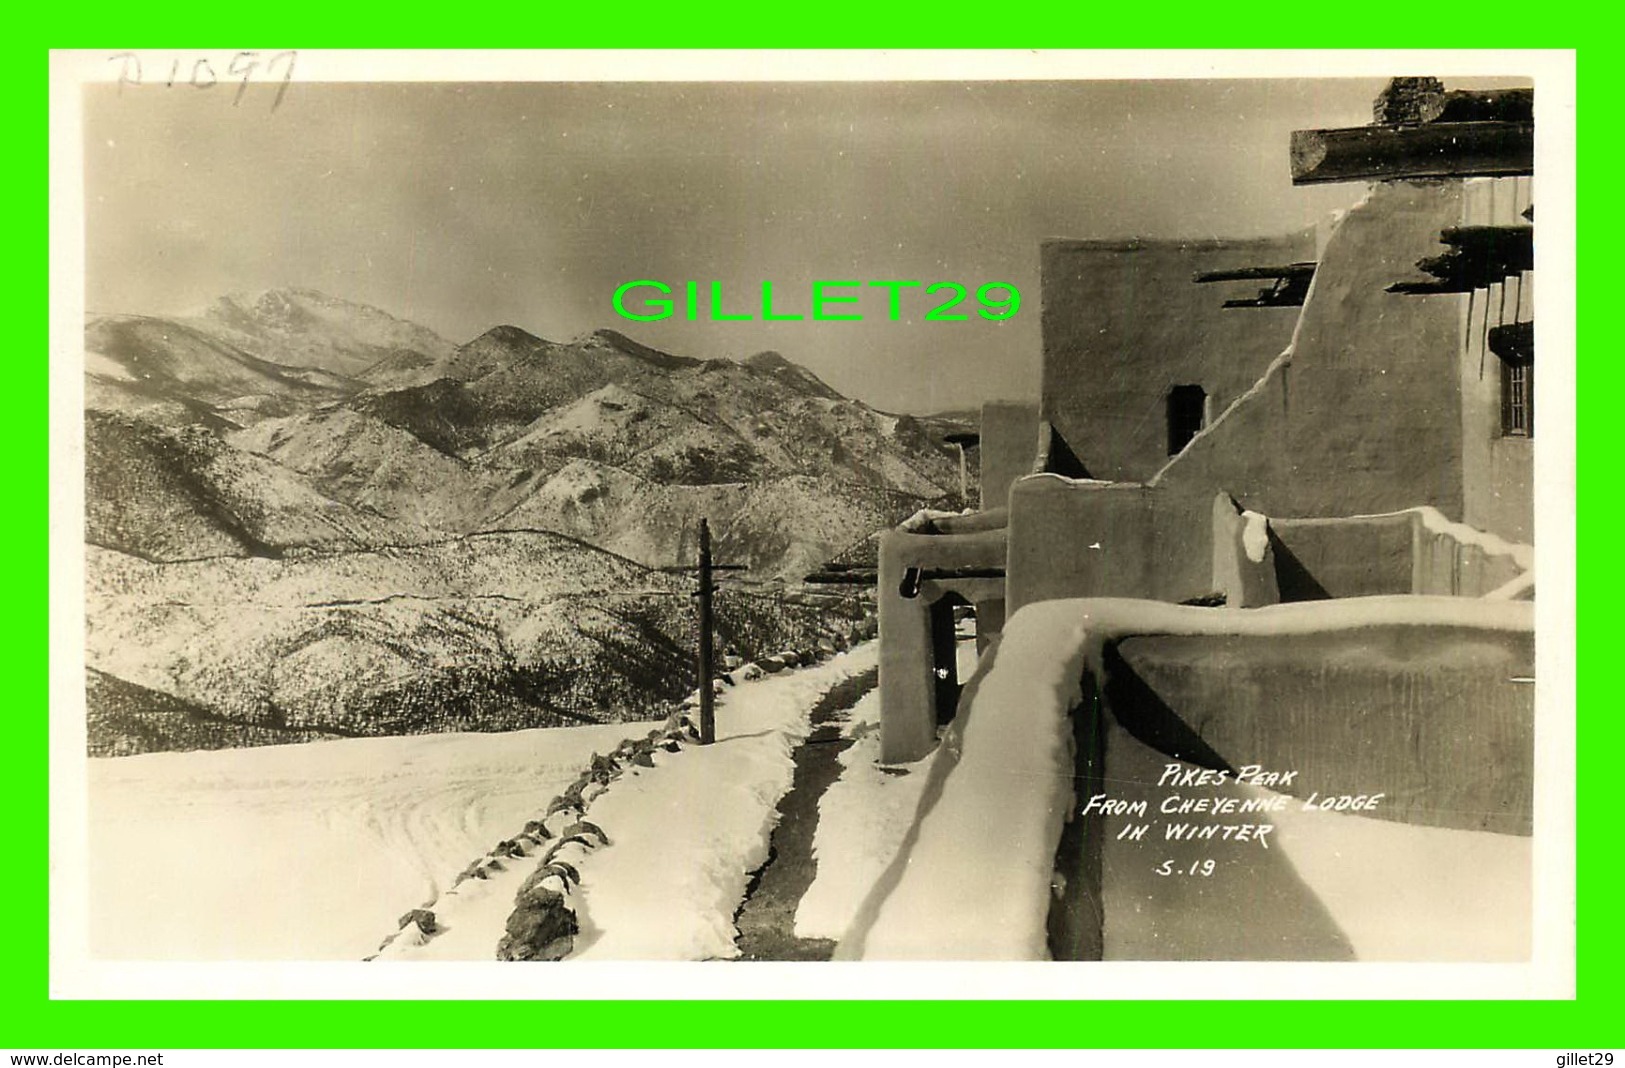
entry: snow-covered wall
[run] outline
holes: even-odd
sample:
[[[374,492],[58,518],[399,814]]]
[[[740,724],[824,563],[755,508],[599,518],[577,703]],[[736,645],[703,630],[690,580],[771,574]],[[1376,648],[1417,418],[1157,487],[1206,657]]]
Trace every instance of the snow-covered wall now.
[[[1220,593],[1231,607],[1250,607],[1283,602],[1410,593],[1472,597],[1532,597],[1532,578],[1514,592],[1509,585],[1533,568],[1533,548],[1447,519],[1438,509],[1423,505],[1381,514],[1329,517],[1272,517],[1242,507],[1226,492],[1205,496],[1188,488],[1069,479],[1051,474],[1022,478],[1013,489],[1009,547],[1008,604],[1011,611],[1036,601],[1085,597],[1118,596],[1177,602]]]
[[[1215,509],[1214,580],[1217,587],[1231,594],[1228,604],[1251,607],[1278,602],[1405,593],[1432,595],[1529,599],[1533,594],[1533,546],[1512,542],[1448,519],[1434,507],[1419,507],[1378,515],[1309,519],[1265,517],[1253,512],[1240,512],[1225,494]],[[1246,545],[1248,529],[1261,533],[1262,547]]]
[[[1160,825],[1138,840],[1123,832],[1144,819],[1115,815],[1091,821],[1100,847],[1089,915],[1102,917],[1089,960],[1242,960],[1476,962],[1527,960],[1532,928],[1531,837],[1400,823],[1356,813],[1306,809],[1302,802],[1267,788],[1231,780],[1221,785],[1183,791],[1218,803],[1283,805],[1267,814],[1269,844],[1168,838]],[[1152,812],[1174,791],[1155,785],[1166,772],[1168,757],[1107,718],[1102,746],[1108,754],[1112,797],[1123,802],[1145,801]],[[1210,825],[1260,818],[1244,815],[1210,818]],[[1201,771],[1195,765],[1178,764],[1183,774]]]
[[[1031,618],[1005,653],[1008,630],[983,657],[961,701],[961,715],[949,727],[932,757],[916,818],[897,855],[862,905],[834,954],[834,960],[1043,959],[1046,955],[1046,914],[1055,849],[1071,798],[1071,727],[1063,711],[1076,702],[1085,655],[1084,630],[1075,620],[1061,629],[1066,638],[1058,645],[1027,639]]]
[[[1486,596],[1496,593],[1500,596],[1533,597],[1533,546],[1507,540],[1475,529],[1468,525],[1450,522],[1435,510],[1423,508],[1411,511],[1413,526],[1413,590],[1418,593],[1469,596]],[[1515,587],[1516,593],[1505,592]]]
[[[1528,921],[1517,905],[1529,817],[1532,722],[1532,604],[1402,595],[1280,605],[1248,610],[1201,608],[1108,598],[1041,602],[1014,612],[991,656],[986,656],[932,765],[915,830],[840,945],[844,958],[1034,959],[1048,954],[1052,898],[1083,903],[1077,914],[1100,917],[1101,887],[1117,885],[1100,849],[1056,857],[1068,817],[1078,812],[1091,777],[1111,791],[1147,785],[1131,766],[1115,767],[1109,743],[1091,756],[1088,728],[1081,762],[1073,709],[1094,707],[1164,759],[1217,768],[1254,764],[1299,774],[1291,784],[1276,784],[1286,797],[1306,791],[1390,795],[1356,827],[1299,834],[1308,845],[1345,846],[1333,870],[1395,872],[1387,847],[1404,838],[1404,856],[1442,872],[1476,849],[1489,855],[1505,889],[1485,892],[1509,930]],[[1366,905],[1316,891],[1293,899],[1344,934],[1370,922]],[[1415,914],[1450,919],[1457,884],[1428,876],[1411,887]],[[1381,954],[1453,955],[1432,942],[1349,939],[1349,946],[1381,946]],[[1247,913],[1266,925],[1271,916],[1220,902],[1212,922]],[[1324,885],[1325,857],[1313,881],[1289,854],[1281,859],[1307,884]],[[1439,828],[1435,851],[1415,846],[1419,827]],[[1100,704],[1086,703],[1085,679],[1105,680]],[[971,892],[965,879],[989,871],[990,891]],[[1109,912],[1091,943],[1101,953]],[[1245,895],[1248,881],[1223,884]]]
[[[1298,772],[1286,793],[1304,796],[1383,792],[1385,799],[1373,818],[1512,834],[1530,834],[1532,815],[1533,694],[1533,632],[1454,624],[1375,624],[1296,634],[1150,634],[1123,637],[1107,645],[1102,658],[1104,696],[1112,715],[1135,735],[1164,752],[1201,764],[1255,765]]]

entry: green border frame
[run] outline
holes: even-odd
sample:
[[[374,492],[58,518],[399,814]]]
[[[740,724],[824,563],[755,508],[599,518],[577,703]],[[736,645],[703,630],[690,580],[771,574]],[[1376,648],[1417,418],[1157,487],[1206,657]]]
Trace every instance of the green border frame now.
[[[544,5],[461,9],[455,22],[437,23],[449,9],[347,8],[301,1],[268,7],[179,5],[85,8],[35,27],[15,25],[8,49],[26,73],[53,47],[79,47],[94,37],[116,51],[185,42],[206,49],[320,44],[329,47],[1261,48],[1570,48],[1587,41],[1577,73],[1597,133],[1616,113],[1614,32],[1589,12],[1526,4],[1289,6],[1165,4],[1104,9],[1072,2],[1011,7],[952,3],[913,8],[860,5],[765,11],[734,0],[653,9],[628,7],[585,18]],[[566,1004],[570,1041],[584,1047],[1332,1047],[1336,1046],[1605,1048],[1617,1041],[1619,932],[1612,904],[1621,880],[1611,817],[1618,807],[1611,754],[1621,740],[1612,687],[1594,672],[1584,684],[1577,799],[1584,844],[1577,871],[1579,944],[1575,1001],[1304,1001],[1268,1008],[1253,1002],[817,1002],[591,1001]],[[16,1049],[326,1047],[504,1048],[516,1019],[514,1002],[308,1001],[53,1001],[48,998],[47,639],[27,611],[13,611],[6,623],[12,743],[1,758],[13,809],[3,853],[9,897],[0,982],[5,1008],[0,1047]],[[18,347],[0,435],[19,472],[47,470],[47,367]],[[48,539],[43,494],[26,475],[18,521],[4,527],[12,605],[40,605],[48,616]],[[1586,517],[1598,551],[1588,554],[1585,652],[1613,653],[1621,567],[1604,550],[1616,507],[1594,491]],[[1596,300],[1617,258],[1599,223],[1579,246],[1582,286]],[[32,265],[12,256],[10,288],[35,325],[50,296]],[[1625,387],[1618,360],[1595,358],[1586,367],[1588,410]],[[18,136],[37,136],[45,96],[31,83],[7,104]],[[1615,417],[1590,421],[1577,442],[1594,461],[1612,458]],[[1600,135],[1584,154],[1592,180],[1600,183],[1614,146]],[[24,247],[49,246],[48,225],[32,231],[27,210],[11,213]],[[9,167],[13,205],[35,203],[27,168]],[[48,354],[46,329],[22,331]]]

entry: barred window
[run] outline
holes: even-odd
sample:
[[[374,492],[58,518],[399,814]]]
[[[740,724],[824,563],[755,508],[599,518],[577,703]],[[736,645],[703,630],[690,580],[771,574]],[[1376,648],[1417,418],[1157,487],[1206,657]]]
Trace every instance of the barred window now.
[[[1502,361],[1502,427],[1504,436],[1533,437],[1533,362],[1517,361]]]

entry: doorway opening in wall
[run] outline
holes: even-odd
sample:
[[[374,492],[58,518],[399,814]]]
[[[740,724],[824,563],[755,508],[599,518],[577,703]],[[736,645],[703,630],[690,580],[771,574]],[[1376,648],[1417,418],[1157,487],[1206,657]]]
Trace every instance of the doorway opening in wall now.
[[[1207,395],[1200,385],[1173,385],[1167,396],[1168,455],[1177,455],[1206,424]]]
[[[956,715],[959,698],[963,688],[958,669],[958,655],[959,627],[964,620],[973,616],[973,609],[965,598],[956,593],[948,592],[932,603],[929,610],[932,643],[932,666],[934,682],[934,697],[937,725],[941,726],[951,722]]]

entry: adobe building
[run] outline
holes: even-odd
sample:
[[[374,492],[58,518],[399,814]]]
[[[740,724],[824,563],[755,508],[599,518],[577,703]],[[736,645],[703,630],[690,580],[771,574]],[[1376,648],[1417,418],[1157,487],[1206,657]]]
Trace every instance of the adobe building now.
[[[1243,509],[1274,517],[1344,517],[1390,513],[1428,504],[1448,518],[1518,543],[1532,540],[1533,407],[1529,360],[1490,352],[1487,340],[1498,328],[1532,320],[1533,272],[1526,269],[1465,292],[1393,291],[1396,286],[1426,286],[1416,264],[1442,255],[1441,235],[1475,226],[1531,230],[1512,221],[1530,204],[1527,179],[1384,181],[1336,224],[1316,265],[1304,303],[1285,332],[1277,308],[1227,309],[1222,314],[1259,320],[1251,335],[1234,337],[1235,362],[1259,369],[1254,380],[1242,388],[1214,362],[1195,357],[1173,371],[1139,370],[1141,389],[1110,394],[1126,407],[1098,420],[1046,392],[1051,456],[1045,470],[1062,478],[1020,480],[1012,491],[1010,546],[1009,608],[1052,597],[1102,595],[1147,597],[1178,602],[1215,592],[1206,517],[1215,493],[1225,492]],[[1116,347],[1071,338],[1112,337],[1110,315],[1070,292],[1066,283],[1098,250],[1054,242],[1044,248],[1046,382],[1108,380],[1112,363],[1154,363],[1157,352],[1141,349],[1126,359]],[[1394,549],[1375,544],[1343,562],[1368,572],[1345,591],[1385,589],[1373,569],[1397,566]],[[1087,556],[1053,550],[1078,539],[1101,547]],[[1124,299],[1154,305],[1158,291],[1139,290]],[[1207,397],[1205,410],[1181,399],[1186,394]]]
[[[1387,795],[1374,820],[1525,839],[1532,831],[1533,643],[1533,595],[1533,91],[1449,92],[1432,79],[1396,79],[1376,102],[1371,127],[1297,132],[1287,153],[1295,182],[1361,181],[1370,189],[1357,205],[1317,230],[1241,241],[1051,241],[1042,246],[1043,366],[1040,405],[989,407],[981,430],[982,512],[922,517],[880,539],[882,760],[911,762],[931,753],[944,726],[979,710],[952,672],[952,605],[973,605],[983,657],[975,678],[999,671],[1000,631],[1026,607],[1066,600],[1089,623],[1081,705],[1071,711],[1079,783],[1114,783],[1171,758],[1211,769],[1259,765],[1297,770],[1296,791]],[[1070,817],[1055,855],[1061,893],[1050,916],[1055,957],[1215,956],[1332,959],[1344,955],[1335,910],[1280,872],[1282,895],[1315,919],[1283,942],[1246,926],[1226,896],[1172,897],[1113,841],[1121,820]],[[1528,927],[1514,862],[1509,922]]]
[[[1230,308],[1209,286],[1193,284],[1193,275],[1247,274],[1260,265],[1298,263],[1312,270],[1317,251],[1314,230],[1275,238],[1207,240],[1050,241],[1041,248],[1043,358],[1040,413],[1077,463],[1068,475],[1112,481],[1142,482],[1154,476],[1192,437],[1256,382],[1291,340],[1301,302],[1269,305],[1244,313]]]

